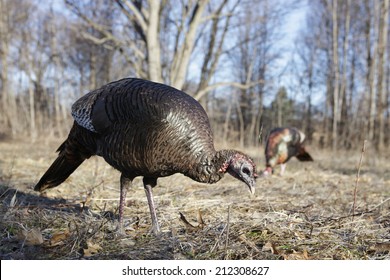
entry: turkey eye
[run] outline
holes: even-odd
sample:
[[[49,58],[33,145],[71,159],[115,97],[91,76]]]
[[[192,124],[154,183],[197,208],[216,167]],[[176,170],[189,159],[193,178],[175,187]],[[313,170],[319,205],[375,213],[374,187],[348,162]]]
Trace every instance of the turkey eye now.
[[[245,166],[242,170],[242,172],[248,175],[250,175],[250,170],[246,167]]]

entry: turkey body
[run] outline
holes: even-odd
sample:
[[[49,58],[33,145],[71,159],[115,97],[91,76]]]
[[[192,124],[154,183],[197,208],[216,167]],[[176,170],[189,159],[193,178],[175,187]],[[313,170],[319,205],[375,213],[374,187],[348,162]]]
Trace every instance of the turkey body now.
[[[153,230],[156,234],[159,230],[152,193],[152,189],[157,183],[157,178],[171,175],[175,173],[181,173],[199,182],[214,183],[220,180],[226,171],[246,184],[254,192],[256,173],[254,161],[244,154],[233,150],[222,150],[217,152],[214,148],[211,129],[207,115],[203,108],[195,99],[183,92],[165,85],[140,79],[127,78],[106,85],[85,95],[75,102],[72,107],[72,115],[75,121],[66,140],[58,149],[59,154],[57,158],[42,177],[34,189],[40,191],[59,185],[86,159],[94,155],[102,156],[106,162],[121,172],[121,186],[119,210],[119,218],[121,226],[123,222],[123,210],[127,191],[133,179],[138,176],[143,176],[143,181],[152,217]]]
[[[276,165],[281,165],[281,176],[285,170],[286,164],[291,158],[295,156],[298,160],[303,161],[314,161],[310,154],[306,151],[304,146],[305,134],[296,128],[292,127],[278,127],[271,130],[268,137],[265,150],[266,168],[263,173],[263,175],[267,175],[272,173]]]
[[[136,79],[125,79],[107,85],[100,89],[87,94],[77,101],[72,108],[72,114],[75,119],[75,126],[83,126],[89,130],[85,138],[93,138],[96,146],[95,154],[103,157],[108,163],[128,177],[144,176],[159,177],[168,176],[178,172],[182,173],[196,180],[214,182],[219,179],[216,170],[209,170],[209,178],[203,177],[208,173],[194,172],[192,165],[200,164],[203,168],[207,166],[207,160],[215,154],[209,122],[204,109],[190,96],[172,88],[164,85]],[[86,141],[85,145],[91,143]]]

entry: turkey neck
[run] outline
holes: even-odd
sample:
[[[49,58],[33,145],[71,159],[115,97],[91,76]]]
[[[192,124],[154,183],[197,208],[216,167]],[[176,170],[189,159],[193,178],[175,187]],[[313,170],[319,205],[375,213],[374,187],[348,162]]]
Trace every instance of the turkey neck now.
[[[219,181],[224,175],[230,163],[237,151],[233,150],[222,150],[214,152],[214,154],[203,155],[202,159],[198,165],[190,170],[185,175],[191,178],[196,181],[204,183],[215,183]]]

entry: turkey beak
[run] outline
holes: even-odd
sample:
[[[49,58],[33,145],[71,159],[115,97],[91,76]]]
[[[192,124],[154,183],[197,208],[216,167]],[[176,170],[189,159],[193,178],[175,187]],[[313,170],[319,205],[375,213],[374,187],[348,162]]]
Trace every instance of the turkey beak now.
[[[227,171],[229,174],[243,182],[249,187],[249,190],[253,196],[254,192],[255,194],[255,180],[258,176],[255,172],[253,175],[245,176],[242,175],[236,172],[230,168],[228,168]]]
[[[258,176],[256,172],[252,172],[254,173],[249,176],[246,176],[241,179],[246,183],[246,184],[249,188],[250,193],[253,195],[255,194],[255,191],[256,179]]]
[[[245,180],[245,182],[249,188],[250,193],[253,195],[255,194],[255,178],[254,177],[247,180]]]
[[[254,186],[249,186],[249,188],[252,196],[253,195],[255,194],[255,186],[253,185]]]

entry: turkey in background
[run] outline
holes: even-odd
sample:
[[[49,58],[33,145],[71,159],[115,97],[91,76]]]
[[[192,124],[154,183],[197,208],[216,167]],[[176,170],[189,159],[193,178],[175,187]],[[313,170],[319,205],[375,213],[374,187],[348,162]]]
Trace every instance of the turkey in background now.
[[[306,151],[304,146],[305,134],[296,128],[292,127],[279,127],[277,128],[273,128],[270,132],[267,139],[265,150],[266,167],[262,174],[266,176],[273,173],[276,165],[281,165],[281,169],[280,174],[283,175],[285,171],[286,164],[291,158],[295,156],[299,161],[314,161],[310,154]]]

